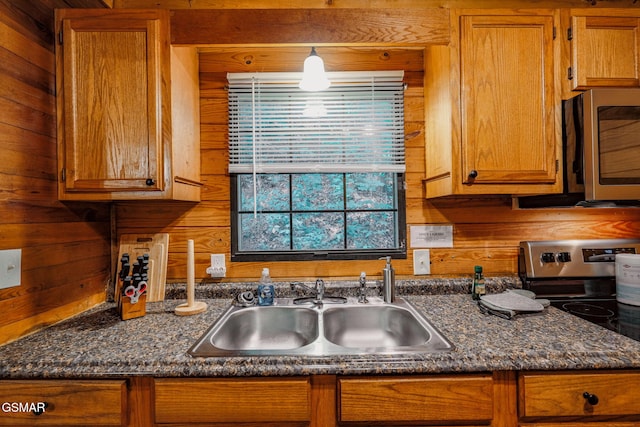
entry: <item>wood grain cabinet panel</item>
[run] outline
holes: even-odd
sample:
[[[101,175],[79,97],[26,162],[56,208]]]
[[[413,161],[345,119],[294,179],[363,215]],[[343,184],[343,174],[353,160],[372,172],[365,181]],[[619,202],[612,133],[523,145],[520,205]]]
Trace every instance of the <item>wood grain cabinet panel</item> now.
[[[305,378],[207,379],[155,379],[155,419],[158,424],[221,423],[228,425],[234,423],[280,423],[276,425],[304,425],[311,420],[311,393],[310,378]]]
[[[450,47],[428,47],[425,52],[426,194],[427,198],[452,195],[493,194],[539,194],[559,192],[561,184],[558,180],[561,139],[559,131],[560,81],[556,74],[556,59],[561,45],[554,40],[554,28],[559,19],[558,11],[546,10],[509,11],[463,10],[452,12],[452,41]]]
[[[195,47],[174,47],[169,44],[169,11],[117,11],[60,9],[56,15],[58,41],[56,52],[57,65],[58,117],[59,198],[63,200],[97,200],[160,199],[199,200],[199,98],[197,53]]]
[[[125,380],[6,380],[0,382],[0,401],[2,405],[2,414],[0,418],[0,425],[15,426],[76,426],[117,426],[126,425],[127,415],[127,389]]]
[[[583,90],[596,87],[640,87],[640,11],[632,9],[602,9],[597,11],[591,10],[571,9],[571,25],[568,35],[571,47],[571,67],[570,74],[572,89],[577,90]]]
[[[585,372],[545,373],[528,373],[520,374],[518,381],[519,399],[519,416],[525,420],[569,419],[578,417],[582,420],[601,420],[605,417],[624,417],[633,416],[636,422],[640,422],[640,401],[638,393],[640,389],[640,372]]]
[[[383,378],[385,377],[344,378],[338,379],[339,422],[388,422],[403,423],[436,422],[479,423],[488,424],[493,417],[493,381],[491,375],[458,375],[460,376],[405,377]]]

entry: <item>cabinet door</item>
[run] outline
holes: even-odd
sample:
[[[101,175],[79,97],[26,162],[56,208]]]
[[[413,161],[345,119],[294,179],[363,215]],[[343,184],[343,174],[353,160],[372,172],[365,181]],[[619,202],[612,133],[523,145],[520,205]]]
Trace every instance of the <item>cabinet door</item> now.
[[[518,387],[519,393],[519,417],[529,420],[555,419],[567,417],[578,417],[582,420],[595,419],[614,416],[640,416],[640,401],[637,396],[640,385],[640,372],[621,372],[617,373],[593,372],[585,373],[567,372],[565,373],[534,373],[520,374]]]
[[[125,424],[127,407],[127,389],[125,380],[107,380],[103,381],[85,380],[7,380],[0,382],[0,400],[2,404],[2,416],[0,416],[0,426],[8,425],[13,426],[35,426],[42,425],[57,426],[64,425],[69,426],[73,425],[84,426],[90,425],[99,426],[119,426]]]
[[[462,182],[467,185],[492,184],[511,184],[554,183],[556,179],[556,94],[554,81],[554,16],[460,16],[461,132]]]
[[[298,425],[306,424],[311,420],[310,382],[309,378],[219,379],[165,379],[155,379],[155,420],[157,424],[218,423],[229,425],[236,423],[277,423],[284,426],[288,423]]]
[[[66,192],[143,191],[161,191],[163,186],[162,119],[162,97],[160,20],[113,16],[103,17],[71,18],[62,20],[62,59],[63,133],[62,172]]]
[[[640,22],[639,11],[628,11],[616,12],[619,16],[572,16],[571,21],[572,88],[582,90],[597,87],[609,86],[622,87],[635,87],[640,86]]]
[[[438,377],[407,377],[385,378],[378,377],[360,378],[347,378],[339,379],[339,421],[344,422],[389,422],[404,423],[427,422],[447,422],[488,423],[493,417],[494,400],[493,395],[493,384],[491,375],[479,375],[467,376],[461,375],[453,377],[446,376]]]

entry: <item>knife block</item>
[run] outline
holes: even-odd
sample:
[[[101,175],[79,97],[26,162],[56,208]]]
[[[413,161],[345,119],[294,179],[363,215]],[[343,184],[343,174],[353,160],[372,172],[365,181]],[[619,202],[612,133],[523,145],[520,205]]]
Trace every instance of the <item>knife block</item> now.
[[[120,316],[122,320],[126,320],[145,316],[146,312],[146,307],[147,295],[148,294],[144,293],[139,296],[137,303],[131,303],[131,298],[126,296],[121,296],[118,305],[118,309]]]
[[[121,298],[122,282],[117,275],[121,268],[119,263],[125,253],[129,254],[131,261],[134,262],[137,257],[145,254],[149,254],[149,273],[147,293],[149,302],[163,301],[165,293],[166,272],[168,257],[168,251],[169,233],[158,233],[156,234],[124,234],[120,236],[120,240],[118,260],[118,266],[115,276],[116,282],[114,293],[114,301],[118,303]]]

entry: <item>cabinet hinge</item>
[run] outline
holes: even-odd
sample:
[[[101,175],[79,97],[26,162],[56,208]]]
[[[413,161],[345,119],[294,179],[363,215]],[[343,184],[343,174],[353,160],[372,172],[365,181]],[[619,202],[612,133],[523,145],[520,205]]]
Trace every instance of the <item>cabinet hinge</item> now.
[[[557,30],[555,26],[554,25],[552,34],[553,36],[553,40],[555,40],[557,36]]]
[[[61,173],[61,182],[65,182],[66,180],[66,169],[64,168],[62,168]]]
[[[558,174],[560,166],[559,160],[557,158],[555,161],[556,174]]]
[[[571,41],[573,37],[572,33],[572,29],[570,26],[567,30],[567,38],[570,42]]]
[[[567,72],[567,76],[568,80],[572,80],[573,78],[572,67],[568,67]]]
[[[58,42],[61,46],[63,43],[63,33],[61,29],[58,34]]]

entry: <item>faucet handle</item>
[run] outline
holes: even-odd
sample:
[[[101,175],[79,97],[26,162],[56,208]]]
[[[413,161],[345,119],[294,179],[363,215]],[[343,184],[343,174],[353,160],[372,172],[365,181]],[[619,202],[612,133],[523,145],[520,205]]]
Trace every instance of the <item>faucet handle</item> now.
[[[323,280],[319,278],[319,279],[316,280],[316,284],[315,288],[316,292],[316,300],[318,304],[322,304],[322,302],[324,298],[325,288],[325,284]]]
[[[366,274],[364,271],[360,273],[359,282],[361,286],[366,286]]]
[[[365,304],[369,302],[366,296],[366,274],[365,272],[361,272],[359,280],[360,285],[359,292],[358,302],[361,303]]]

